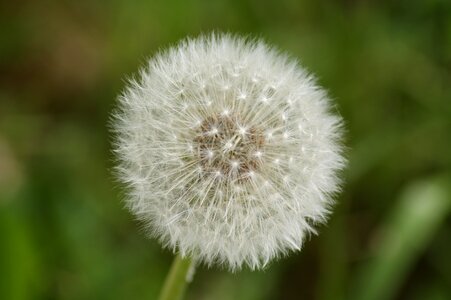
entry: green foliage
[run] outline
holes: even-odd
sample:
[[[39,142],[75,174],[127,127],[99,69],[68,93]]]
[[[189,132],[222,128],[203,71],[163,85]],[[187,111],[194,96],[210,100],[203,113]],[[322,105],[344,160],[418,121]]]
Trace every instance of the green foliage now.
[[[353,299],[380,299],[393,299],[395,294],[406,275],[421,254],[445,219],[449,215],[451,208],[451,188],[449,184],[451,180],[450,176],[444,176],[438,179],[430,179],[424,182],[410,184],[402,194],[384,223],[379,235],[375,237],[374,246],[374,256],[357,275],[356,282],[353,286],[352,293],[356,295]]]

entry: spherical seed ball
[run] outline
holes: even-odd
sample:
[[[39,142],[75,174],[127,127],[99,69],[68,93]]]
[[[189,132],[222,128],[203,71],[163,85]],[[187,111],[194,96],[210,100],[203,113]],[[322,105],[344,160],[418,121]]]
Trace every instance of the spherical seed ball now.
[[[182,41],[176,46],[153,57],[119,99],[120,104],[114,119],[116,138],[115,149],[119,162],[117,168],[121,180],[129,185],[128,207],[165,246],[208,264],[219,263],[233,271],[247,265],[253,269],[263,267],[274,258],[293,250],[299,250],[307,233],[314,232],[314,224],[325,221],[331,202],[331,195],[338,190],[337,171],[343,167],[344,161],[341,155],[340,130],[341,119],[329,112],[329,98],[310,75],[294,61],[258,40],[249,40],[235,36],[215,34]]]

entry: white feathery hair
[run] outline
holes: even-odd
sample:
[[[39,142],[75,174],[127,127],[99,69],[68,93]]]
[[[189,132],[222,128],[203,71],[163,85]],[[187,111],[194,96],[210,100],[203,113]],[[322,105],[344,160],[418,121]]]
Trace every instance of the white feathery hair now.
[[[117,170],[121,181],[128,185],[127,206],[136,217],[143,222],[151,235],[158,238],[164,246],[209,265],[218,264],[234,272],[246,265],[253,269],[263,268],[272,260],[293,250],[300,250],[306,235],[315,232],[314,225],[326,221],[332,201],[331,196],[339,190],[338,172],[344,165],[341,142],[341,117],[330,113],[330,100],[326,93],[298,63],[258,40],[252,40],[228,34],[212,34],[184,40],[175,46],[154,56],[119,98],[119,106],[114,115],[115,150],[118,160]]]

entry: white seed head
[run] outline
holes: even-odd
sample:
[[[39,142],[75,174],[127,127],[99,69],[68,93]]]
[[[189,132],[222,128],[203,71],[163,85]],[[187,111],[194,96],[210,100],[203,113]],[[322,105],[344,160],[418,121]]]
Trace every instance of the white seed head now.
[[[341,153],[341,119],[329,112],[329,97],[298,64],[259,41],[251,41],[235,36],[214,34],[184,41],[176,46],[155,56],[141,72],[138,80],[134,80],[119,99],[120,104],[114,118],[115,146],[119,162],[117,168],[121,180],[129,186],[128,207],[165,246],[208,264],[219,263],[231,270],[240,269],[244,264],[253,269],[262,267],[275,258],[301,247],[306,234],[314,232],[314,225],[325,221],[331,204],[331,195],[338,190],[337,172],[345,165]]]

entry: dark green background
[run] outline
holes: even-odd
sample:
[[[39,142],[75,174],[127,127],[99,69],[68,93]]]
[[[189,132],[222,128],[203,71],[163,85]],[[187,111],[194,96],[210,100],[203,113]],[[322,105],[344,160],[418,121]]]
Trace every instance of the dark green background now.
[[[318,76],[320,84],[328,89],[346,123],[346,142],[349,165],[343,175],[345,184],[329,223],[319,229],[320,235],[308,238],[303,250],[273,263],[263,272],[244,271],[234,274],[215,268],[200,267],[187,294],[187,299],[375,299],[451,299],[451,62],[451,3],[446,0],[418,1],[304,1],[222,0],[200,1],[44,1],[1,1],[0,10],[0,299],[155,299],[173,256],[155,241],[145,238],[140,226],[122,206],[123,188],[110,174],[113,162],[107,126],[109,115],[125,82],[152,54],[186,36],[214,30],[256,35],[299,59],[303,65]]]

